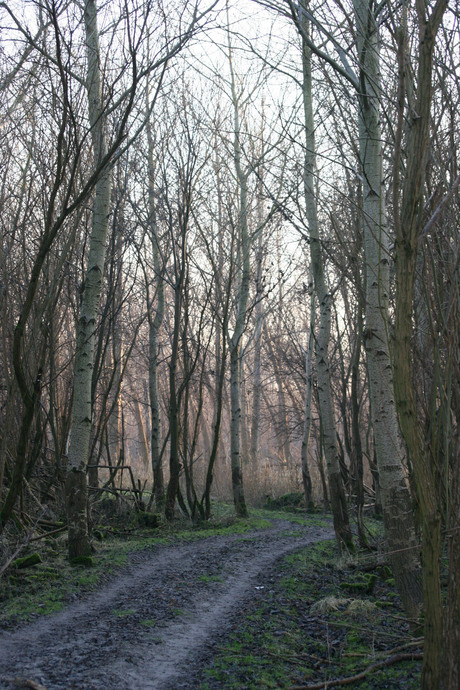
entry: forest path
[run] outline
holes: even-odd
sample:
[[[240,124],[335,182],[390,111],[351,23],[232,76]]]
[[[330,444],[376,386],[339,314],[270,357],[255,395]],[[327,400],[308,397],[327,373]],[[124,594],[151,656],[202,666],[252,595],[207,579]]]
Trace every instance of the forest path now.
[[[238,616],[257,588],[257,577],[288,553],[333,536],[332,528],[306,527],[282,520],[273,520],[270,528],[236,535],[219,535],[184,544],[155,547],[154,551],[135,553],[130,566],[97,592],[71,605],[59,613],[0,636],[0,688],[19,688],[18,680],[26,678],[49,690],[173,690],[198,688],[196,680],[205,662],[212,658],[212,645],[223,642],[227,633],[238,624]]]

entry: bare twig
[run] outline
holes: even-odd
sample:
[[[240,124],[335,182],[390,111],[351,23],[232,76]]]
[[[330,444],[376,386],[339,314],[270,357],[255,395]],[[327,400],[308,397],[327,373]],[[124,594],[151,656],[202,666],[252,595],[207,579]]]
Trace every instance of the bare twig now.
[[[32,536],[36,527],[40,519],[42,519],[48,510],[46,507],[43,512],[36,521],[32,528],[28,533],[25,540],[17,549],[13,554],[1,568],[0,571],[0,578],[22,550],[28,545],[31,540],[32,542]]]
[[[374,663],[369,666],[361,672],[352,676],[340,679],[334,679],[313,684],[307,685],[302,685],[290,686],[287,690],[326,690],[329,688],[341,685],[349,685],[363,679],[369,674],[381,668],[387,667],[394,664],[403,661],[423,660],[423,653],[398,653],[382,661]]]

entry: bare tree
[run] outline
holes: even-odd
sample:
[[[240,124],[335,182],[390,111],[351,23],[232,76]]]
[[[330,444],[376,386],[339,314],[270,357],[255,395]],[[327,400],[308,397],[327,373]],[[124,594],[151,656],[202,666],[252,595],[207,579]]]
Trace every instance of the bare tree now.
[[[303,101],[304,105],[306,146],[305,150],[304,181],[306,212],[308,224],[312,271],[316,296],[320,309],[319,328],[315,342],[315,357],[317,369],[319,406],[322,421],[324,445],[327,465],[331,504],[334,520],[334,527],[339,548],[344,548],[353,551],[354,547],[348,514],[348,509],[341,475],[337,445],[337,435],[330,379],[329,344],[331,325],[331,294],[326,285],[320,239],[314,183],[316,156],[313,113],[311,73],[311,50],[306,39],[310,35],[306,16],[302,20]]]
[[[400,164],[403,110],[400,108],[396,152],[396,167],[394,173],[396,248],[396,309],[394,350],[395,370],[395,391],[401,427],[416,481],[418,504],[422,526],[422,548],[425,630],[424,662],[422,672],[422,689],[439,688],[441,681],[441,662],[439,650],[442,646],[442,612],[440,570],[441,542],[441,519],[436,472],[417,410],[411,353],[412,315],[414,300],[415,273],[420,235],[424,225],[423,201],[428,150],[432,96],[432,74],[436,39],[447,5],[446,0],[438,0],[431,11],[422,3],[416,3],[416,23],[418,35],[418,67],[416,89],[406,148],[407,157],[401,201],[399,197],[399,168]],[[400,31],[400,91],[403,104],[406,87],[406,73],[407,10],[403,7]]]

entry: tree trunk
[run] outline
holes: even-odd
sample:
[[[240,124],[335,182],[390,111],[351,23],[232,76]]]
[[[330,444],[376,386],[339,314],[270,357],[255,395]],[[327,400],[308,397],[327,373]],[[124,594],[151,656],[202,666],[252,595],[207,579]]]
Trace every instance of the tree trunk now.
[[[170,461],[169,463],[170,475],[166,493],[165,506],[165,516],[168,521],[174,520],[175,504],[179,489],[180,466],[179,453],[179,403],[177,395],[177,366],[179,342],[179,336],[180,320],[182,304],[182,287],[185,267],[182,265],[175,287],[174,294],[175,298],[174,309],[174,325],[171,355],[169,366],[169,396],[170,394],[169,411]],[[185,244],[185,236],[183,240]]]
[[[256,271],[256,296],[257,302],[255,308],[255,324],[254,345],[252,410],[250,444],[250,459],[255,467],[258,457],[260,433],[261,393],[262,388],[261,375],[261,358],[263,323],[263,305],[262,300],[263,292],[262,275],[263,253],[263,231],[260,229],[258,237],[257,248]],[[258,224],[262,228],[263,219],[262,204],[261,173],[259,176],[259,191],[257,200]]]
[[[213,474],[215,464],[218,454],[222,413],[224,394],[226,361],[227,355],[226,342],[224,338],[222,348],[219,347],[219,356],[217,360],[217,377],[215,417],[213,423],[213,435],[212,446],[206,474],[205,489],[201,501],[201,505],[204,506],[204,516],[207,521],[211,516],[211,496],[210,494],[213,481]],[[223,331],[226,332],[228,309],[228,302],[224,311],[224,326]]]
[[[319,328],[315,345],[315,356],[317,367],[317,383],[320,415],[322,423],[324,447],[328,474],[330,497],[334,523],[334,528],[339,549],[354,550],[353,538],[349,521],[348,509],[340,469],[334,411],[330,381],[329,358],[328,352],[331,326],[331,296],[328,292],[325,280],[314,185],[316,158],[312,97],[311,52],[303,38],[303,97],[306,147],[304,166],[304,190],[310,240],[311,268],[320,311]],[[303,29],[308,34],[308,21],[304,18]]]
[[[311,277],[308,284],[311,291],[310,308],[310,327],[307,351],[305,353],[305,372],[306,376],[305,399],[305,408],[304,425],[301,450],[301,459],[302,475],[306,509],[310,511],[314,509],[314,504],[312,494],[312,484],[308,461],[308,454],[312,422],[312,363],[314,343],[315,317],[315,296]]]
[[[232,84],[232,98],[234,121],[234,138],[233,145],[234,161],[238,184],[239,198],[239,213],[237,229],[239,235],[237,239],[239,250],[237,254],[238,267],[236,272],[238,281],[237,296],[237,312],[234,330],[230,340],[231,416],[231,466],[233,495],[236,514],[241,517],[247,517],[247,509],[244,496],[241,457],[241,442],[240,438],[241,418],[241,404],[240,381],[242,361],[242,339],[246,318],[249,293],[250,273],[250,241],[248,228],[247,175],[242,168],[241,155],[239,99],[237,94],[230,48],[229,56]]]
[[[386,540],[390,562],[399,592],[408,615],[415,618],[419,615],[421,603],[421,586],[420,569],[417,553],[418,549],[411,500],[402,464],[404,455],[400,442],[393,388],[393,376],[388,339],[389,326],[388,318],[389,262],[388,238],[382,184],[382,163],[380,117],[380,80],[378,30],[369,0],[354,0],[358,51],[360,59],[359,131],[361,164],[363,173],[363,220],[366,267],[366,319],[365,342],[368,366],[371,410],[383,508]]]
[[[395,375],[395,394],[401,428],[406,444],[415,479],[422,534],[423,593],[424,607],[424,654],[421,683],[422,690],[437,690],[441,683],[441,660],[443,612],[442,608],[440,572],[441,544],[441,528],[440,495],[436,472],[437,459],[427,445],[422,421],[417,407],[411,347],[415,276],[419,239],[423,225],[423,206],[431,111],[433,54],[436,36],[447,4],[447,0],[438,0],[428,19],[424,5],[418,8],[419,52],[415,110],[416,114],[412,119],[406,145],[407,156],[400,217],[396,217],[399,199],[395,199],[396,253],[396,307],[394,353]],[[400,76],[400,82],[404,84],[404,71]],[[401,161],[395,160],[398,167]]]
[[[320,422],[320,427],[316,434],[316,448],[317,464],[320,475],[323,497],[323,506],[325,511],[329,511],[330,506],[328,490],[326,476],[324,468],[324,459],[323,446],[322,435],[321,420]]]
[[[156,288],[157,301],[155,313],[152,317],[153,304],[149,301],[148,307],[149,337],[149,393],[151,424],[151,459],[153,478],[153,492],[156,508],[159,512],[163,512],[165,501],[165,490],[161,451],[160,447],[161,435],[160,403],[158,393],[158,369],[159,347],[158,341],[159,333],[164,317],[165,305],[163,271],[160,253],[158,233],[156,219],[155,196],[155,161],[154,142],[150,118],[147,122],[148,160],[148,198],[149,214],[148,221],[154,266],[154,277]],[[147,111],[151,110],[150,106],[147,92]]]
[[[77,329],[77,336],[72,414],[72,427],[69,446],[66,486],[65,493],[69,535],[69,559],[90,554],[90,547],[87,522],[87,488],[86,473],[92,421],[91,383],[93,370],[95,335],[97,315],[101,291],[105,257],[111,192],[111,176],[109,170],[105,169],[96,183],[90,246],[83,293]],[[94,163],[97,167],[107,153],[106,132],[106,118],[102,97],[99,42],[96,5],[94,0],[86,0],[84,12],[88,64],[87,73],[87,85]]]
[[[233,496],[236,514],[240,517],[247,517],[247,509],[245,501],[243,485],[243,478],[240,453],[241,404],[240,399],[240,366],[241,356],[238,347],[232,346],[230,357],[231,413],[231,464]]]
[[[362,339],[362,301],[359,299],[358,308],[358,315],[355,339],[352,356],[351,369],[351,395],[350,399],[352,422],[352,441],[351,458],[352,482],[356,497],[358,539],[361,547],[366,548],[368,544],[364,528],[364,497],[363,474],[363,457],[359,419],[359,398],[358,394],[359,374],[359,367]]]
[[[452,502],[447,540],[447,551],[449,562],[449,567],[447,601],[447,613],[445,621],[443,652],[441,656],[442,667],[441,672],[441,687],[445,690],[460,687],[460,528],[460,478],[457,466],[452,489]],[[458,456],[459,444],[457,444],[457,456],[454,462],[458,465]]]
[[[111,457],[117,461],[120,455],[122,442],[122,377],[123,339],[122,308],[123,273],[123,253],[122,249],[123,239],[123,210],[124,198],[117,200],[115,215],[120,213],[120,218],[115,217],[115,221],[113,225],[113,235],[111,243],[112,255],[110,265],[110,289],[112,293],[110,310],[111,316],[111,341],[112,348],[106,353],[112,378],[108,401],[109,417],[107,423],[107,431],[108,443]],[[123,195],[124,191],[119,183],[117,194]]]
[[[147,470],[149,465],[148,431],[146,431],[146,426],[143,415],[141,405],[137,397],[138,393],[132,385],[133,408],[135,421],[137,429],[137,444],[140,460],[140,465],[143,470]]]

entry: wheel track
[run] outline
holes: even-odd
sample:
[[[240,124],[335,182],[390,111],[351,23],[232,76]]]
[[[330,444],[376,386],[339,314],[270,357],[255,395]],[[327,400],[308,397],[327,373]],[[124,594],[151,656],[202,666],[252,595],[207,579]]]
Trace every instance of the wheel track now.
[[[0,680],[4,689],[17,687],[7,679],[25,677],[52,690],[175,690],[194,687],[191,678],[210,654],[209,647],[217,639],[223,639],[254,590],[258,575],[285,555],[302,547],[333,536],[332,530],[327,528],[307,528],[284,521],[274,521],[271,528],[241,535],[217,536],[185,544],[158,547],[141,562],[133,564],[100,590],[53,616],[39,620],[12,633],[3,633],[0,637]],[[207,581],[213,575],[220,577],[220,581]]]

